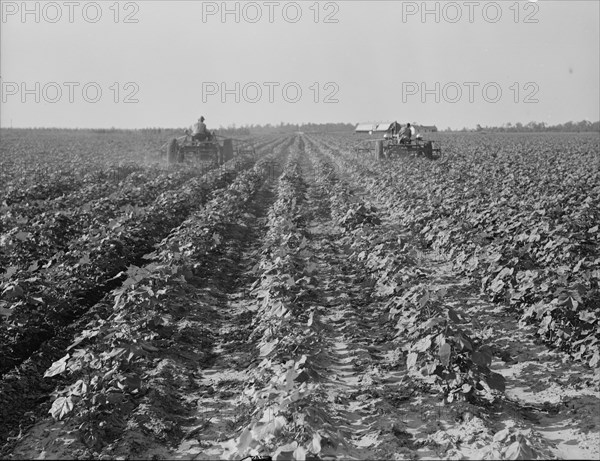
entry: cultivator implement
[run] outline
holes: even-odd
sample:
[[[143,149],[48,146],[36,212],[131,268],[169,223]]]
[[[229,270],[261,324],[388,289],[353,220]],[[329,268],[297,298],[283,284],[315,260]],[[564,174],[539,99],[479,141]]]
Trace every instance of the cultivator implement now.
[[[429,141],[418,138],[410,141],[404,140],[400,141],[396,138],[379,140],[366,140],[355,146],[354,151],[356,156],[373,155],[378,159],[391,159],[409,156],[415,157],[420,156],[433,160],[438,160],[441,156],[441,148],[435,146],[433,141]]]
[[[252,158],[256,158],[256,149],[253,143],[249,141],[245,140],[236,139],[232,139],[233,143],[233,148],[234,156],[251,156]]]

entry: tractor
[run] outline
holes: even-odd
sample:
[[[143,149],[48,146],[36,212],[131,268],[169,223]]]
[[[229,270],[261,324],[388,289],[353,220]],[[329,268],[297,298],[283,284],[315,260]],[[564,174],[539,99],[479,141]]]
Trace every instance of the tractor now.
[[[233,157],[233,152],[231,140],[224,139],[220,145],[214,133],[209,134],[205,140],[201,141],[194,139],[190,130],[185,130],[185,135],[173,139],[168,143],[167,150],[167,156],[169,163],[182,163],[187,158],[191,158],[195,160],[206,160],[221,164]]]
[[[378,158],[385,158],[390,159],[404,155],[412,154],[414,156],[422,156],[432,160],[440,159],[441,154],[441,148],[434,146],[434,142],[429,140],[424,140],[419,134],[413,139],[404,139],[394,136],[380,140],[376,144],[376,154]]]
[[[167,158],[169,163],[181,163],[190,158],[199,161],[211,161],[221,165],[236,156],[243,155],[255,155],[255,150],[253,145],[248,141],[222,137],[217,135],[213,132],[209,134],[205,140],[201,141],[194,139],[190,130],[185,130],[184,135],[173,139],[167,143]]]
[[[398,134],[389,133],[384,135],[384,139],[361,141],[363,142],[354,148],[357,155],[364,153],[374,154],[377,159],[391,159],[409,155],[414,156],[421,156],[435,161],[441,157],[441,148],[434,146],[434,141],[428,140],[424,140],[420,134],[410,139],[403,138]]]

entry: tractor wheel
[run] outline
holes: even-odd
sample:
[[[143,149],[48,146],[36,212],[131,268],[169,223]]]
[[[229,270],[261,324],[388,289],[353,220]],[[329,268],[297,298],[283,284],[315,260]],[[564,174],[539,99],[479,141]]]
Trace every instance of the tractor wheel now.
[[[233,159],[234,155],[233,147],[233,143],[232,139],[224,139],[223,143],[222,152],[222,161],[225,162],[229,161],[229,160]]]
[[[169,144],[167,150],[167,154],[168,162],[171,163],[176,163],[180,162],[179,158],[183,155],[179,151],[179,147],[176,139],[172,139]]]
[[[432,143],[433,142],[429,141],[424,144],[423,149],[424,156],[429,159],[433,159],[433,150]]]
[[[379,159],[383,159],[385,158],[383,141],[379,140],[378,140],[376,144],[376,157],[379,161]]]

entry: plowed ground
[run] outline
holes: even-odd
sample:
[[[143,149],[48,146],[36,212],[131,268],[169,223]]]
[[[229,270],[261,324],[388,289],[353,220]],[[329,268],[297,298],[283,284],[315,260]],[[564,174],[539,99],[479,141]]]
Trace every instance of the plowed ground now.
[[[41,346],[56,348],[43,362],[28,358],[2,382],[26,390],[20,379],[32,380],[36,399],[7,424],[2,457],[13,459],[84,458],[116,459],[240,459],[248,456],[278,459],[597,459],[600,455],[600,398],[597,371],[542,343],[533,329],[520,326],[518,315],[482,293],[479,281],[456,272],[451,259],[429,247],[402,222],[406,210],[392,205],[354,172],[351,156],[334,168],[329,141],[303,135],[266,143],[260,159],[210,191],[155,241],[151,257],[130,262],[129,271],[60,334],[61,340]],[[502,376],[505,389],[464,389],[450,393],[441,380],[407,363],[414,348],[412,332],[400,326],[410,311],[398,308],[400,298],[427,290],[433,300],[422,302],[418,316],[443,305],[476,345],[494,351],[488,369]]]

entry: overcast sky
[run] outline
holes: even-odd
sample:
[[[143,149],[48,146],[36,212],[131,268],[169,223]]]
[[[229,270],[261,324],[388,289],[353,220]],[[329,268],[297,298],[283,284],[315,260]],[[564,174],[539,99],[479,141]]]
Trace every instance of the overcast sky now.
[[[209,127],[268,123],[406,121],[456,128],[535,121],[551,124],[600,118],[600,68],[599,1],[460,1],[456,2],[364,1],[238,2],[168,1],[85,1],[27,2],[2,0],[0,75],[2,90],[0,126],[87,127],[180,127],[190,125],[203,114]]]

